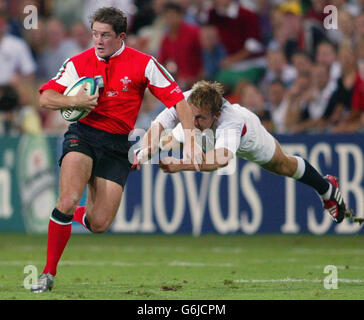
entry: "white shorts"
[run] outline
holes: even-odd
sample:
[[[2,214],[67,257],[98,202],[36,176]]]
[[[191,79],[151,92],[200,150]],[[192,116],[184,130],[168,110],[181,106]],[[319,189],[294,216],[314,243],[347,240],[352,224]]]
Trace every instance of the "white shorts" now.
[[[245,135],[241,138],[239,147],[236,152],[236,156],[256,163],[260,165],[266,164],[272,159],[275,152],[276,146],[274,137],[267,131],[261,123],[260,119],[252,112],[246,109],[246,123],[247,131]]]

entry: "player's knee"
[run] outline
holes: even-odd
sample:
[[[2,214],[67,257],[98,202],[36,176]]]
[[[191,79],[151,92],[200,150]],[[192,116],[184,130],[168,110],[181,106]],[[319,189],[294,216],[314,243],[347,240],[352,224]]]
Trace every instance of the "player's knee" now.
[[[74,194],[65,194],[60,196],[57,207],[62,212],[66,214],[73,214],[77,206],[80,199],[80,198],[78,195]]]
[[[90,221],[90,226],[91,232],[96,233],[102,233],[107,231],[110,225],[110,221],[109,221],[105,219],[94,219]]]

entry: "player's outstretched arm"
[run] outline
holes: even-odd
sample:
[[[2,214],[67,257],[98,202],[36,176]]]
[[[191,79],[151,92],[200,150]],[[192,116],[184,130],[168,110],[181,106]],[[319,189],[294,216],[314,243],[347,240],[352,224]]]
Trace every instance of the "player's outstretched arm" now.
[[[66,96],[52,89],[45,90],[40,96],[39,102],[41,107],[43,107],[51,109],[56,110],[68,107],[73,107],[77,106],[79,108],[83,108],[90,111],[97,105],[97,100],[99,96],[98,92],[94,95],[88,96],[84,91],[86,84],[84,83],[78,93],[74,96]]]
[[[148,161],[152,156],[158,152],[159,148],[159,144],[160,138],[164,130],[163,126],[157,121],[153,121],[150,127],[143,137],[141,143],[141,147],[137,152],[136,157],[134,160],[133,166],[138,170],[140,169],[140,165]]]
[[[223,167],[227,166],[229,162],[233,157],[233,153],[229,150],[224,148],[216,149],[207,152],[200,167],[200,171],[213,171]],[[184,161],[184,159],[179,159],[172,157],[167,157],[160,160],[159,166],[164,172],[169,173],[173,173],[181,171],[196,171],[195,166],[192,164]]]
[[[159,146],[162,151],[178,151],[182,150],[183,146],[183,144],[176,139],[172,132],[169,133],[161,136]],[[182,148],[181,146],[182,144]]]
[[[196,129],[193,122],[193,116],[192,111],[188,104],[186,100],[182,100],[176,104],[176,110],[178,115],[178,119],[179,119],[185,131],[185,137],[186,137],[183,150],[183,159],[186,161],[190,161],[197,171],[200,171],[200,166],[202,163],[203,156],[201,147],[197,144],[196,133]]]

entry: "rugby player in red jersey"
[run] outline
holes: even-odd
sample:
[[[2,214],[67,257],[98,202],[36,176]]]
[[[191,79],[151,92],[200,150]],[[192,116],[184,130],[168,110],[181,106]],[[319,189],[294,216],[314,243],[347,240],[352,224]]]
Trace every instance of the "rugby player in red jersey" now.
[[[57,110],[62,108],[75,106],[92,110],[86,117],[70,125],[64,137],[63,152],[60,161],[60,190],[58,202],[50,217],[48,232],[47,260],[46,265],[36,284],[31,287],[31,292],[44,292],[52,289],[57,269],[57,264],[70,237],[72,220],[77,221],[92,232],[98,233],[106,231],[113,221],[121,201],[124,186],[131,168],[131,164],[128,159],[129,146],[128,135],[134,128],[146,87],[168,108],[175,107],[184,128],[191,136],[191,144],[184,149],[184,156],[195,164],[197,171],[202,160],[202,150],[194,142],[194,127],[192,113],[178,85],[168,73],[153,57],[126,46],[124,42],[127,26],[127,20],[123,12],[115,8],[109,7],[97,10],[91,18],[91,25],[94,47],[66,60],[57,75],[40,88],[40,106]],[[104,80],[104,89],[91,97],[80,90],[76,97],[62,95],[69,85],[83,76],[94,77],[101,75]],[[77,207],[87,185],[87,202],[85,207]],[[196,150],[192,154],[190,150]]]

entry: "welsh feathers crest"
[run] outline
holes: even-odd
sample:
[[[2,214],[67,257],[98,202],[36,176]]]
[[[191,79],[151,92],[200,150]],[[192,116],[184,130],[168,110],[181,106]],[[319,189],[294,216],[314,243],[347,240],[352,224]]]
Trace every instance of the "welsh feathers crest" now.
[[[127,77],[129,76],[126,76],[123,78],[119,80],[123,83],[123,86],[122,91],[124,92],[129,91],[128,84],[132,81]]]

